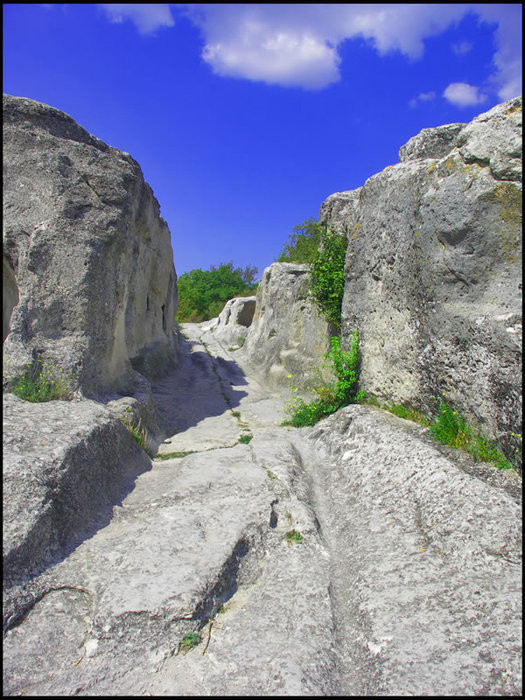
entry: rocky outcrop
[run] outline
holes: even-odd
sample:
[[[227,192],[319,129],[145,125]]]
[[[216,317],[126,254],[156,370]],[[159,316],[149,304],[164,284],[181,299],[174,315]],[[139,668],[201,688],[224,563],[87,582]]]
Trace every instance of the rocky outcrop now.
[[[132,489],[134,480],[138,474],[150,468],[150,461],[122,422],[101,405],[87,400],[69,402],[27,403],[8,393],[3,401],[3,453],[4,525],[3,550],[4,626],[13,624],[23,613],[30,595],[24,585],[56,561],[61,559],[83,540],[111,519],[112,509]],[[20,586],[26,592],[20,596]]]
[[[335,625],[341,644],[343,686],[349,695],[512,695],[521,693],[521,480],[513,473],[501,472],[458,451],[440,448],[428,438],[427,429],[371,407],[350,406],[323,420],[306,434],[317,450],[317,464],[305,460],[305,468],[312,478],[312,502],[331,552],[330,576]]]
[[[185,324],[180,365],[170,386],[165,378],[153,385],[153,393],[166,413],[172,412],[174,435],[148,470],[137,477],[133,488],[113,509],[111,520],[40,575],[26,591],[23,624],[11,624],[4,637],[4,693],[44,695],[317,695],[321,696],[434,695],[517,695],[521,694],[520,479],[513,473],[501,472],[429,441],[426,429],[371,407],[349,406],[312,428],[295,430],[279,426],[283,403],[260,387],[246,364],[243,372],[236,364],[240,350],[230,354],[204,324]],[[185,651],[186,634],[200,644]],[[250,444],[239,444],[242,434],[251,436]],[[176,381],[176,374],[187,377],[186,385]]]
[[[24,371],[30,361],[38,358],[72,376],[71,382],[86,396],[114,393],[128,394],[145,387],[143,375],[154,376],[172,366],[176,352],[176,336],[173,329],[177,302],[176,281],[169,229],[159,214],[159,206],[132,157],[96,139],[65,113],[32,100],[4,95],[4,284],[8,284],[4,300],[4,355],[9,361],[9,372],[15,376]]]
[[[222,342],[229,346],[236,347],[240,347],[243,345],[254,316],[256,305],[256,296],[238,297],[228,300],[218,318],[213,320],[208,326]]]
[[[402,403],[430,414],[436,410],[436,398],[444,396],[489,436],[498,440],[508,457],[518,448],[515,435],[521,432],[521,97],[501,104],[467,124],[455,124],[424,130],[400,149],[400,163],[368,179],[361,189],[330,196],[320,209],[326,223],[345,228],[349,239],[343,307],[343,342],[356,327],[360,333],[361,367],[360,386],[384,402]]]
[[[317,373],[329,348],[330,327],[318,312],[309,295],[307,265],[288,263],[274,263],[265,269],[257,291],[254,317],[241,352],[260,379],[271,387],[288,387],[290,383],[289,375],[293,375],[295,386],[303,389]],[[329,376],[325,370],[324,375]]]

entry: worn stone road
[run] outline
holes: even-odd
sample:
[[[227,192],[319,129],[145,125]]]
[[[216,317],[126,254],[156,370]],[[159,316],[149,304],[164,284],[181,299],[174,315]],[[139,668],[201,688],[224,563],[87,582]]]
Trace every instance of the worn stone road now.
[[[269,392],[240,351],[231,351],[202,324],[185,324],[179,370],[152,388],[167,436],[151,469],[138,476],[133,490],[114,510],[112,520],[44,574],[47,591],[22,623],[10,630],[4,638],[5,695],[472,695],[521,693],[521,504],[516,477],[445,454],[429,441],[425,429],[370,407],[351,406],[308,430],[282,427],[284,396]],[[193,632],[197,646],[186,648]]]

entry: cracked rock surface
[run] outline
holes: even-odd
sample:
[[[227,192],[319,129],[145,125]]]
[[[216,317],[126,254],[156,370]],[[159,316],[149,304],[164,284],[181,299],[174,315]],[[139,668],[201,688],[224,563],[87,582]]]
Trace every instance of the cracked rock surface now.
[[[260,387],[247,360],[226,348],[203,324],[184,324],[178,370],[152,386],[152,394],[167,435],[149,469],[137,475],[132,489],[114,505],[111,518],[32,580],[33,601],[16,624],[7,625],[4,640],[4,694],[9,695],[344,695],[521,694],[520,495],[518,477],[447,455],[430,442],[424,429],[368,406],[350,406],[312,428],[296,429],[282,427],[284,397]],[[184,641],[197,632],[200,643],[193,648]]]

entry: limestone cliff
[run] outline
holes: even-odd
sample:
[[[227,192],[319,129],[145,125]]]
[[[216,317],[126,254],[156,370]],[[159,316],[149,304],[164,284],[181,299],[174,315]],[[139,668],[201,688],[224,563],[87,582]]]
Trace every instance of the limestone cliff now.
[[[435,398],[443,395],[493,438],[498,439],[510,457],[516,447],[513,434],[521,432],[521,142],[522,104],[520,97],[497,106],[468,124],[454,124],[422,131],[400,149],[400,162],[369,178],[360,189],[331,195],[321,207],[321,219],[328,224],[347,231],[349,240],[343,308],[343,339],[348,339],[353,328],[359,329],[362,355],[361,387],[385,402],[403,403],[431,414],[436,408]]]
[[[274,263],[265,269],[257,291],[255,311],[252,324],[249,329],[241,353],[248,360],[262,381],[271,387],[290,386],[289,374],[293,376],[295,385],[302,388],[306,386],[319,368],[329,347],[330,327],[318,312],[309,295],[307,266],[289,263]]]
[[[177,302],[176,279],[168,226],[159,214],[159,206],[133,157],[96,139],[65,113],[34,100],[4,95],[4,346],[5,370],[12,375],[20,373],[36,357],[79,377],[77,385],[87,397],[109,392],[130,393],[145,384],[140,372],[150,377],[172,365],[176,350],[176,336],[173,330]]]

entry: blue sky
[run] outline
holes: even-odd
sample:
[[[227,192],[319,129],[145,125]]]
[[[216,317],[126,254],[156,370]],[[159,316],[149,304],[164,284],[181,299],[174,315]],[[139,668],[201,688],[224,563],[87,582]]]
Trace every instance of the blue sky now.
[[[231,260],[237,267],[256,266],[260,273],[277,258],[293,227],[311,216],[317,218],[322,201],[334,192],[358,188],[369,176],[398,161],[398,148],[423,128],[469,120],[502,101],[521,94],[521,4],[3,4],[4,92],[41,101],[69,114],[91,133],[136,158],[159,203],[171,232],[177,274]]]

